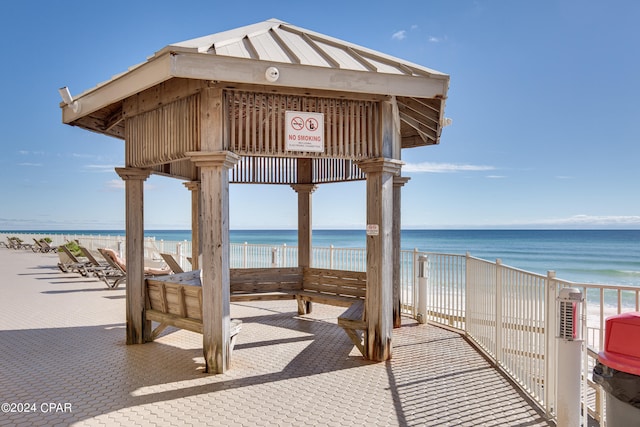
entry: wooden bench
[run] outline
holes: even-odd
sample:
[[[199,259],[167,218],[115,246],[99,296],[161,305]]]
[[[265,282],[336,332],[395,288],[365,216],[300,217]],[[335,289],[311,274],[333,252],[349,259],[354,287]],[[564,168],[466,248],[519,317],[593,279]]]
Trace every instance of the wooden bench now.
[[[362,355],[366,357],[366,347],[364,341],[364,332],[367,328],[367,324],[364,317],[365,311],[365,305],[364,300],[358,300],[351,305],[342,315],[338,317],[338,325],[342,327],[352,341],[360,351]]]
[[[235,302],[250,301],[296,299],[296,295],[302,290],[302,271],[298,268],[253,268],[249,269],[230,269],[230,301]]]
[[[237,302],[296,299],[298,306],[298,314],[303,315],[311,312],[312,302],[348,308],[338,319],[338,325],[342,327],[353,342],[364,356],[363,333],[366,329],[364,302],[366,295],[366,273],[348,271],[311,268],[268,268],[234,269],[230,270],[230,302]],[[199,270],[175,275],[147,279],[147,319],[161,323],[151,334],[154,339],[169,325],[197,332],[202,333],[202,293]],[[232,320],[232,341],[240,330],[241,322]]]
[[[199,271],[166,276],[152,277],[146,279],[147,292],[146,311],[146,319],[160,323],[151,333],[151,338],[155,339],[166,327],[171,326],[203,334],[202,311],[202,288],[200,284]],[[242,323],[240,319],[231,319],[230,330],[230,351],[232,351],[235,344],[236,338],[241,329]]]
[[[334,270],[303,267],[304,268],[232,269],[230,275],[230,298],[233,302],[246,301],[296,299],[298,304],[298,314],[303,315],[311,312],[312,303],[318,303],[346,307],[348,308],[338,319],[338,323],[364,356],[363,333],[366,329],[364,302],[366,295],[366,273],[340,270]]]

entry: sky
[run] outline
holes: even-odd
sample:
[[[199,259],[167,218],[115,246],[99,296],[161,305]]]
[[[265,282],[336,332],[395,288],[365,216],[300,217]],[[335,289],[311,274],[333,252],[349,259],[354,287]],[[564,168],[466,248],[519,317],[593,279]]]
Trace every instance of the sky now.
[[[0,230],[75,230],[124,229],[124,184],[113,169],[124,165],[124,141],[62,124],[58,87],[68,86],[74,96],[141,62],[166,45],[274,18],[431,68],[451,76],[445,115],[454,122],[442,131],[440,145],[403,150],[403,175],[412,178],[402,189],[402,223],[404,228],[640,228],[640,2],[633,0],[548,0],[522,1],[502,0],[324,1],[320,2],[204,1],[21,1],[3,2],[0,30],[5,101],[0,104]],[[232,229],[297,228],[297,195],[289,186],[230,185],[230,225]],[[313,195],[313,228],[365,228],[365,182],[320,185]],[[179,180],[152,175],[145,183],[145,229],[190,229],[190,193]]]

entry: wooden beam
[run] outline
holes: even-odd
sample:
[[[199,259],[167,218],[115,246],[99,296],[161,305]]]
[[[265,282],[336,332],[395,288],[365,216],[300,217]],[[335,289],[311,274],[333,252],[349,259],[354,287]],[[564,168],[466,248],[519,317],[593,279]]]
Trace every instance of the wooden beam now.
[[[411,179],[408,177],[395,176],[393,179],[393,222],[392,229],[393,237],[393,327],[397,328],[401,327],[401,295],[400,291],[401,287],[401,188]]]
[[[190,152],[186,153],[200,170],[202,222],[202,258],[201,273],[202,295],[203,350],[205,361],[205,372],[210,373],[224,373],[228,368],[230,357],[230,279],[229,212],[229,170],[239,161],[239,156],[231,152],[221,151],[219,152]],[[222,129],[210,131],[201,133],[211,135],[213,140],[206,143],[210,146],[221,145]],[[211,105],[209,109],[216,110]]]
[[[191,270],[199,270],[199,257],[202,251],[200,235],[201,227],[201,190],[201,186],[199,181],[192,181],[184,183],[184,184],[187,189],[191,191],[191,214],[192,232],[192,253]]]
[[[399,160],[379,158],[359,162],[358,166],[367,174],[367,241],[366,245],[367,253],[367,285],[366,308],[367,317],[366,344],[366,357],[371,360],[378,361],[388,360],[392,354],[393,300],[393,241],[392,236],[393,218],[393,177],[399,173],[402,164]]]
[[[144,275],[144,230],[143,183],[150,174],[150,170],[131,168],[115,168],[118,175],[125,181],[126,227],[126,249],[127,271],[126,302],[126,344],[140,344],[151,340],[151,322],[145,318],[146,290]]]
[[[312,263],[312,193],[316,190],[317,186],[313,184],[293,184],[291,186],[298,195],[298,267],[310,267]]]
[[[277,90],[281,87],[292,88],[303,88],[355,93],[364,93],[372,96],[394,94],[398,96],[408,96],[420,98],[446,98],[450,78],[445,75],[437,75],[421,77],[411,75],[379,73],[333,68],[323,68],[309,65],[278,63],[277,67],[281,73],[279,79],[272,83],[266,81],[264,74],[267,66],[264,61],[242,58],[179,52],[173,55],[173,63],[172,72],[174,77],[179,77],[214,81],[256,84]]]

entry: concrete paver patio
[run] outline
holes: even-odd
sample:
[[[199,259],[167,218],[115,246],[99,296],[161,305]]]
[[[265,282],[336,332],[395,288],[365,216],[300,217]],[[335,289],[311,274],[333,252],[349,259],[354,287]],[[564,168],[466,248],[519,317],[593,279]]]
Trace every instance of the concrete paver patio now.
[[[99,280],[61,272],[56,268],[57,256],[0,248],[0,426],[69,425],[215,426],[302,425],[548,426],[552,424],[459,335],[433,326],[420,325],[406,317],[401,329],[394,330],[393,360],[382,364],[364,361],[335,320],[344,309],[315,304],[313,314],[298,317],[294,300],[231,304],[231,315],[244,321],[234,352],[230,371],[222,375],[204,375],[200,334],[169,328],[152,344],[125,346],[125,289],[109,290]]]

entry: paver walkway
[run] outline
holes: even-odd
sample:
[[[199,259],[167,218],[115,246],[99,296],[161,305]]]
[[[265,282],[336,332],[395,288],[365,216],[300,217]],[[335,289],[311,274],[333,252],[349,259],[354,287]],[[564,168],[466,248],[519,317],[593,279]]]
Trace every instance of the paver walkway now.
[[[295,301],[280,301],[231,304],[231,315],[244,321],[233,356],[231,369],[223,375],[203,375],[201,335],[171,328],[152,344],[125,346],[125,289],[109,290],[98,280],[60,272],[55,266],[58,256],[0,248],[0,404],[0,426],[70,425],[227,426],[281,425],[378,426],[391,425],[462,426],[551,426],[517,390],[457,334],[406,319],[402,328],[394,331],[393,359],[385,363],[365,362],[335,321],[343,309],[315,304],[313,315],[297,316]]]

